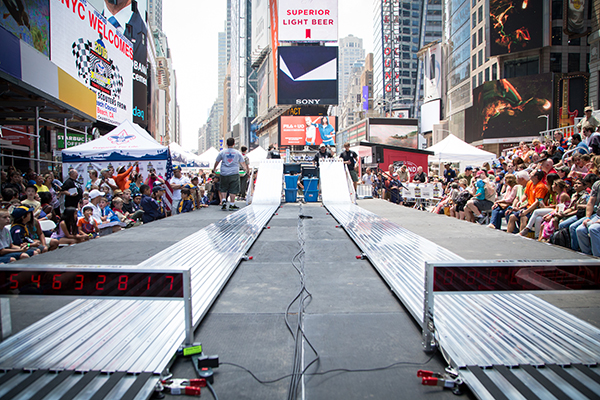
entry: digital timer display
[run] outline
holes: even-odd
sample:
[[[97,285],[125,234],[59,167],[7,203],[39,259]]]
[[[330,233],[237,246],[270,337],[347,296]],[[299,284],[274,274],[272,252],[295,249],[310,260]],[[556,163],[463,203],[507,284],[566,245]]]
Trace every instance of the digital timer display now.
[[[595,290],[600,289],[600,262],[596,265],[546,265],[490,266],[434,266],[433,277],[433,292],[503,291],[561,290]]]
[[[183,273],[116,272],[82,271],[22,270],[0,270],[0,295],[38,295],[49,296],[53,295],[91,297],[146,297],[183,298]]]

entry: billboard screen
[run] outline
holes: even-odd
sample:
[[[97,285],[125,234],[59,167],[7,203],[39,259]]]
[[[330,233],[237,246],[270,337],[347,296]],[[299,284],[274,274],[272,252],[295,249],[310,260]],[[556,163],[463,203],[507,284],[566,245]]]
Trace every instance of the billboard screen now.
[[[369,142],[374,143],[388,145],[418,149],[418,127],[415,119],[415,124],[411,125],[370,124],[368,133],[369,137]]]
[[[49,5],[49,0],[30,0],[22,2],[6,1],[0,2],[0,15],[3,15],[0,19],[0,25],[13,34],[33,47],[40,52],[49,57],[50,32]]]
[[[303,146],[318,146],[322,143],[333,146],[335,145],[336,125],[336,121],[335,117],[321,116],[282,116],[280,119],[280,136],[279,145],[284,146],[296,145]]]
[[[338,0],[278,0],[279,18],[279,41],[302,42],[325,42],[330,41],[335,43],[338,39]]]
[[[551,119],[553,94],[553,73],[544,74],[497,80],[484,83],[473,91],[473,106],[465,111],[465,138],[468,143],[484,139],[514,137],[529,137],[537,135],[546,128],[546,118],[537,118],[542,115],[548,115]]]
[[[252,55],[255,56],[261,53],[263,50],[269,46],[270,39],[269,24],[269,7],[268,0],[254,0],[252,3],[252,35],[251,39],[252,47]]]
[[[279,51],[278,80],[277,78],[278,104],[299,105],[336,105],[338,101],[337,61],[338,47],[311,46],[307,47],[279,47]]]
[[[116,126],[126,120],[132,121],[132,73],[134,52],[132,43],[122,34],[99,12],[87,3],[79,2],[76,7],[70,7],[60,0],[50,0],[51,36],[51,60],[60,68],[97,94],[96,119]]]
[[[421,117],[421,132],[428,132],[433,131],[433,124],[440,124],[441,99],[436,99],[438,100],[431,101],[422,105],[421,108],[420,119]]]
[[[495,56],[509,53],[513,53],[543,47],[543,1],[494,0],[490,0],[490,19],[489,23],[490,29],[490,55]]]
[[[428,102],[436,99],[440,99],[442,90],[441,83],[441,71],[442,47],[440,43],[433,45],[426,50],[423,56],[424,84],[424,102]]]

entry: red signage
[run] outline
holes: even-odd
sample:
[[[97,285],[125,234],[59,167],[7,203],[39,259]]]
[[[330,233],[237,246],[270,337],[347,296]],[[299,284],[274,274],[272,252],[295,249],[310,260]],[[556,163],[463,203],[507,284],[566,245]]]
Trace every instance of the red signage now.
[[[24,133],[32,133],[34,128],[27,126],[15,126],[7,125],[2,127],[2,139],[10,141],[14,145],[20,145],[30,147],[31,141],[31,136],[25,135]],[[20,131],[16,133],[15,131]]]

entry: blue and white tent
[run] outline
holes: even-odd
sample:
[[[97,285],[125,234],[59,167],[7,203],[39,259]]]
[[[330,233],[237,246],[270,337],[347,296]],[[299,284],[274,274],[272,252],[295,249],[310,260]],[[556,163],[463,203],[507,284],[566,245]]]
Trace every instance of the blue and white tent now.
[[[140,170],[145,178],[147,169],[151,167],[155,168],[158,174],[164,176],[169,152],[167,147],[160,144],[138,125],[126,120],[106,135],[94,140],[62,151],[63,176],[66,177],[69,169],[73,168],[77,170],[84,180],[87,179],[87,172],[91,169],[99,170],[110,165],[117,169],[121,166],[130,167],[135,161],[139,163]]]

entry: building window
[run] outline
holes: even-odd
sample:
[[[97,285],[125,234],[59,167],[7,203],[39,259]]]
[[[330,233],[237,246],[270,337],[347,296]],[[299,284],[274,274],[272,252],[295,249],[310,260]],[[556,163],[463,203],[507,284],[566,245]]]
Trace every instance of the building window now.
[[[472,78],[472,87],[475,88],[477,87],[477,77],[474,75]]]
[[[580,54],[578,53],[569,53],[568,56],[568,72],[578,72],[581,70],[580,67]]]
[[[480,28],[478,32],[478,45],[481,45],[483,41],[483,28]]]
[[[497,80],[498,78],[497,64],[495,62],[492,66],[492,80]]]
[[[410,88],[403,88],[402,91],[402,95],[406,96],[410,96],[411,95],[411,91]]]
[[[581,42],[581,39],[579,38],[569,39],[568,44],[570,46],[580,46]]]
[[[485,76],[485,82],[491,81],[490,80],[490,69],[489,67],[485,69],[485,73],[484,78]]]
[[[474,55],[472,57],[472,70],[474,71],[477,67],[477,57],[478,56]]]
[[[480,6],[478,10],[478,21],[480,24],[483,20],[483,6]]]
[[[476,29],[475,28],[477,24],[477,22],[476,13],[473,13],[472,16],[472,29]]]
[[[477,45],[476,36],[475,32],[472,36],[472,49],[474,50],[476,47]]]
[[[552,27],[552,45],[562,45],[562,27]]]
[[[472,0],[472,8],[475,8],[477,1],[478,0]]]
[[[558,20],[563,18],[563,0],[553,0],[552,3],[552,19],[554,20]]]
[[[562,54],[560,53],[551,53],[550,56],[550,72],[559,73],[563,72],[562,71]]]
[[[504,78],[510,78],[538,74],[539,72],[539,57],[533,57],[529,58],[519,59],[507,61],[504,64]]]
[[[482,84],[483,84],[483,72],[479,72],[478,75],[478,86]]]
[[[479,50],[478,55],[478,65],[479,67],[482,66],[483,62],[483,50]]]
[[[411,85],[412,83],[413,82],[409,79],[402,79],[402,84],[405,85]]]

